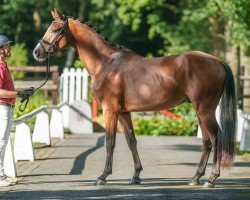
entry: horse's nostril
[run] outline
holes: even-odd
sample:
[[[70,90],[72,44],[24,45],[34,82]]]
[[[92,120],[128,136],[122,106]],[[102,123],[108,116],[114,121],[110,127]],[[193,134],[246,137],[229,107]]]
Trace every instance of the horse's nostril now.
[[[33,55],[39,56],[39,52],[38,49],[36,49],[33,51]]]

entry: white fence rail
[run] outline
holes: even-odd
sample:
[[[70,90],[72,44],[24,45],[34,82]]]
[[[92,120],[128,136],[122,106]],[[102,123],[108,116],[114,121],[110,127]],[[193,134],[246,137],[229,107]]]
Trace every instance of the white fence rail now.
[[[67,102],[64,102],[56,106],[54,105],[46,105],[42,106],[35,110],[17,119],[13,120],[12,126],[16,126],[14,145],[14,148],[13,148],[9,140],[8,143],[8,147],[6,148],[4,164],[4,169],[6,174],[11,177],[16,177],[16,170],[14,161],[25,160],[34,161],[35,157],[33,145],[33,142],[38,142],[45,143],[50,146],[50,137],[57,138],[64,138],[63,125],[63,115],[60,109],[63,106],[69,106]],[[28,121],[29,119],[36,117],[36,122],[34,130],[33,135],[31,135],[31,130]],[[51,119],[49,123],[49,119],[47,111],[51,110],[52,112]],[[14,149],[14,151],[14,152],[11,150]]]
[[[65,68],[60,78],[60,97],[61,103],[56,106],[54,105],[44,105],[29,113],[14,120],[12,126],[16,126],[14,146],[13,149],[9,140],[8,143],[5,154],[4,168],[6,174],[11,177],[16,177],[15,161],[24,160],[34,161],[35,157],[33,145],[33,142],[37,142],[44,143],[51,146],[51,138],[64,138],[64,128],[71,128],[73,133],[81,130],[85,133],[93,133],[93,128],[91,110],[91,106],[87,103],[88,93],[88,80],[89,76],[86,69],[78,69],[70,68],[72,69]],[[36,121],[33,133],[32,135],[28,120],[36,117]],[[49,119],[48,111],[52,111],[50,122]],[[72,121],[70,124],[70,117]]]

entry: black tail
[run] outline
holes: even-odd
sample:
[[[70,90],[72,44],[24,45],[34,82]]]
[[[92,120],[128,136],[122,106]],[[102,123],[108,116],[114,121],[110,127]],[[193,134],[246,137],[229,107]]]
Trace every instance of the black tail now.
[[[220,119],[221,129],[223,129],[219,131],[218,138],[218,160],[219,160],[222,167],[230,167],[233,163],[235,151],[235,134],[237,125],[236,100],[235,87],[234,78],[231,70],[229,66],[229,65],[224,62],[222,62],[222,64],[226,72],[225,84],[224,89],[223,95],[221,101],[221,110]]]

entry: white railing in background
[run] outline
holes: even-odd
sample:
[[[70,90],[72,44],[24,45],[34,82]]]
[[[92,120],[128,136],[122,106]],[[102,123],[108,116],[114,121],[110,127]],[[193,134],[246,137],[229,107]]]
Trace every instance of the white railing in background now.
[[[63,124],[62,119],[63,121],[63,115],[60,109],[64,106],[71,106],[67,102],[63,102],[57,105],[45,105],[38,108],[33,111],[14,120],[12,126],[16,126],[15,136],[14,143],[14,153],[13,153],[11,144],[9,139],[5,154],[4,166],[5,172],[8,176],[12,177],[16,177],[15,161],[24,160],[34,161],[35,157],[33,145],[33,142],[38,142],[45,143],[50,146],[50,138],[64,138]],[[28,121],[36,116],[36,121],[34,131],[32,136],[31,131]],[[50,122],[49,121],[49,117],[47,111],[52,110]]]
[[[238,149],[246,151],[250,151],[250,114],[242,113],[242,116],[241,117],[243,118],[242,123],[242,130],[241,128],[242,132],[241,135],[240,148]]]
[[[88,96],[88,80],[89,76],[88,72],[84,69],[76,68],[78,69],[72,68],[65,68],[63,71],[62,75],[60,77],[60,101],[65,102],[65,101],[71,103],[76,100],[87,100]]]
[[[237,120],[238,124],[236,132],[236,141],[239,142],[240,142],[240,150],[247,151],[249,151],[250,149],[250,114],[246,113],[239,109],[237,109]],[[202,134],[201,131],[200,126],[198,126],[197,137],[198,138],[202,138]],[[220,112],[218,107],[216,110],[216,117],[218,124],[220,119],[219,114]]]
[[[84,133],[93,133],[93,127],[91,111],[91,106],[87,103],[88,95],[88,80],[89,76],[86,69],[78,69],[70,68],[72,69],[65,68],[62,75],[60,77],[60,99],[61,103],[57,105],[45,105],[40,107],[29,113],[14,120],[12,126],[16,126],[14,145],[14,151],[12,151],[12,145],[9,139],[5,155],[4,168],[7,175],[11,177],[16,177],[16,173],[15,162],[22,160],[34,161],[35,157],[33,143],[37,142],[51,145],[51,138],[64,138],[64,128],[69,128],[70,132],[75,127],[84,125]],[[32,118],[36,118],[35,126],[32,135],[28,121]],[[52,111],[51,116],[49,121],[48,111]],[[77,125],[76,121],[82,122]],[[72,122],[70,124],[69,122],[70,117]]]

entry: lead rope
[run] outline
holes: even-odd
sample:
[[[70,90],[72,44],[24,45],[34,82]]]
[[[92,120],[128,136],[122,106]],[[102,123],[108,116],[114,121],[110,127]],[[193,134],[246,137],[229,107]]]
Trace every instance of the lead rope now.
[[[48,50],[48,55],[46,59],[47,64],[46,69],[46,76],[45,80],[38,88],[34,89],[34,87],[31,87],[27,90],[33,90],[33,92],[35,92],[43,86],[45,85],[48,80],[49,76],[50,66],[50,53]],[[29,98],[31,97],[26,97],[28,98],[22,98],[20,102],[21,103],[19,107],[19,111],[23,112],[26,108],[29,101]]]

